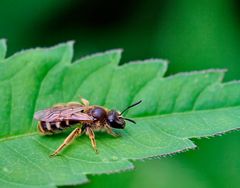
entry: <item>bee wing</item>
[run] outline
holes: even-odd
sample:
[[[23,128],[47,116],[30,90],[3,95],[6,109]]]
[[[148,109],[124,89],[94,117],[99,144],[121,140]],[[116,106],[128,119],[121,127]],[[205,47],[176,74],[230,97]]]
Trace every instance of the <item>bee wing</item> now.
[[[76,113],[72,114],[69,118],[68,116],[66,119],[63,120],[69,120],[82,121],[86,121],[90,122],[94,121],[94,118],[93,117],[88,115],[89,114],[81,113]]]
[[[57,107],[51,108],[44,110],[39,111],[34,114],[34,118],[37,120],[42,121],[53,122],[67,120],[87,121],[92,121],[95,119],[92,117],[85,113],[83,113],[83,110],[86,108],[83,106],[74,107],[68,106],[60,106],[62,107]]]
[[[35,111],[34,117],[35,119],[40,121],[44,121],[50,117],[48,116],[55,115],[53,114],[57,115],[54,111],[53,113],[51,109],[45,109],[47,110],[43,110],[36,112]]]

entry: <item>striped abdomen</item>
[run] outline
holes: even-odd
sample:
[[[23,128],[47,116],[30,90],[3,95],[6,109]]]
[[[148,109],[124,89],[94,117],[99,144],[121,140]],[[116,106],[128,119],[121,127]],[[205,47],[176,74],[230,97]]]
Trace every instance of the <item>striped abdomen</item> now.
[[[79,123],[79,121],[74,121],[70,120],[72,121],[67,121],[55,122],[51,122],[39,121],[38,128],[40,132],[44,134],[53,133],[57,133],[66,129],[70,127]]]

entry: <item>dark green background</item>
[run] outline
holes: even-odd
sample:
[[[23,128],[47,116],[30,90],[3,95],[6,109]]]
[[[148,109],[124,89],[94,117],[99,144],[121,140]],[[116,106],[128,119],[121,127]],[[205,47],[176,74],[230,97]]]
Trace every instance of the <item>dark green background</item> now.
[[[75,40],[75,58],[91,53],[122,47],[125,51],[121,63],[136,59],[157,58],[164,58],[170,61],[168,74],[185,71],[213,68],[228,68],[225,81],[240,79],[240,60],[239,56],[240,44],[240,3],[236,0],[204,0],[200,1],[182,0],[159,1],[149,0],[111,0],[94,1],[86,0],[40,0],[24,0],[20,1],[8,0],[0,0],[0,38],[8,39],[8,55],[25,48],[30,48],[38,46],[49,46],[69,40]],[[136,169],[132,171],[109,175],[103,175],[89,176],[92,183],[82,186],[86,188],[93,187],[123,187],[127,188],[156,187],[200,187],[239,187],[240,169],[240,136],[238,131],[224,136],[208,139],[194,140],[199,147],[195,150],[159,159],[134,162]]]

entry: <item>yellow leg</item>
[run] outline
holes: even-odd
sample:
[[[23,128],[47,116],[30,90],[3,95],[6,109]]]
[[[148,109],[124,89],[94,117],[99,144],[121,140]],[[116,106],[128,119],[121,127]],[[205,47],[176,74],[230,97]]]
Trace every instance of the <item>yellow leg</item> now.
[[[38,129],[41,134],[45,134],[45,132],[42,127],[40,121],[38,123]]]
[[[73,101],[72,102],[68,102],[67,104],[68,106],[81,105],[81,103]]]
[[[92,146],[96,153],[98,153],[98,152],[95,139],[95,135],[93,131],[90,127],[87,127],[86,129],[86,133],[87,133],[91,141]]]
[[[56,150],[50,155],[51,157],[55,156],[65,147],[78,136],[81,135],[82,131],[81,128],[77,128],[73,130],[64,141],[57,149],[58,150]]]
[[[105,126],[104,126],[108,134],[113,136],[114,137],[119,137],[120,135],[114,132],[110,126],[106,124]]]
[[[54,108],[57,107],[61,107],[66,105],[63,103],[56,103],[58,104],[54,104],[53,106]]]
[[[80,99],[83,105],[85,106],[89,106],[89,101],[81,97],[80,98]]]

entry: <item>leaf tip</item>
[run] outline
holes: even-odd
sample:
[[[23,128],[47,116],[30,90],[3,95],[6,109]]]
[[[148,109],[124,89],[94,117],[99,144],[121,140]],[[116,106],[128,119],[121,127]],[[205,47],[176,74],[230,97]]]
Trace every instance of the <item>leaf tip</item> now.
[[[4,39],[0,39],[0,59],[4,59],[6,55],[7,49],[7,43],[6,45],[7,41],[7,40],[3,38]]]
[[[3,38],[1,38],[0,41],[1,43],[5,43],[6,44],[7,43],[7,39]]]
[[[119,61],[121,57],[124,50],[122,48],[118,48],[116,49],[108,50],[102,53],[107,54],[114,54],[118,56],[119,56]]]
[[[77,62],[83,61],[86,60],[93,58],[98,58],[102,56],[102,57],[106,56],[110,60],[109,63],[111,63],[118,64],[120,61],[123,50],[124,49],[114,49],[110,50],[106,50],[108,51],[94,53],[90,55],[84,56],[77,60]]]
[[[167,72],[169,61],[167,59],[151,58],[150,59],[140,60],[135,61],[131,61],[125,64],[133,64],[135,63],[140,64],[144,64],[148,63],[157,64],[158,66],[159,71],[158,72],[158,76],[162,77]]]
[[[65,47],[73,49],[73,44],[74,46],[75,42],[74,40],[70,40],[70,41],[60,43],[49,48],[60,48],[65,46]],[[44,46],[43,49],[47,49],[48,47],[45,48]]]
[[[74,47],[72,46],[76,43],[75,42],[74,40],[69,40],[71,41],[67,41],[66,44],[67,46]]]

